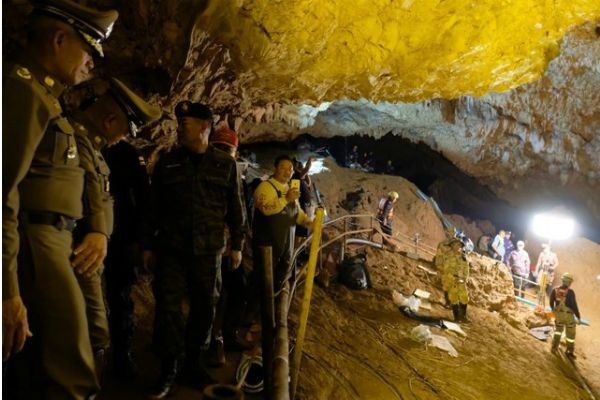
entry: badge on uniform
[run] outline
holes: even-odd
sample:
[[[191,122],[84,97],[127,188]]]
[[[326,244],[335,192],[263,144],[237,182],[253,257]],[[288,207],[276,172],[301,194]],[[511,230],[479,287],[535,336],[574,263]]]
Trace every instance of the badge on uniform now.
[[[21,67],[17,69],[16,72],[18,76],[24,79],[31,79],[31,74],[27,68]]]
[[[46,76],[44,79],[44,83],[50,88],[52,88],[53,87],[55,83],[54,79],[49,76]]]
[[[68,148],[67,154],[67,158],[70,159],[75,159],[77,156],[77,148],[75,144],[70,144]]]

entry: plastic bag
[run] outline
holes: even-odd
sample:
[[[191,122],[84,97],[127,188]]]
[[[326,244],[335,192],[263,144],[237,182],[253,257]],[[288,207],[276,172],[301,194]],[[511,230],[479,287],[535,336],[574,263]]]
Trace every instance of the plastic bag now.
[[[431,340],[432,334],[429,327],[425,325],[421,324],[411,330],[411,338],[416,341],[421,343],[428,342]]]
[[[408,306],[411,311],[415,313],[417,313],[421,304],[421,300],[415,296],[413,295],[407,299]]]
[[[399,307],[408,305],[408,300],[402,294],[395,290],[393,290],[392,293],[392,299],[394,304]]]
[[[448,340],[446,337],[438,335],[431,335],[431,345],[444,351],[448,352],[450,356],[454,357],[458,357],[458,353],[456,350]]]

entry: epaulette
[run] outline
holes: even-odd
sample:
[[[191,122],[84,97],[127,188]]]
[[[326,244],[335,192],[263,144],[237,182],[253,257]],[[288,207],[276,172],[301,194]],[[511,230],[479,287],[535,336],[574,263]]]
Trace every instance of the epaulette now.
[[[18,66],[15,71],[16,75],[21,78],[25,80],[31,80],[32,78],[31,72],[26,68],[21,66]]]

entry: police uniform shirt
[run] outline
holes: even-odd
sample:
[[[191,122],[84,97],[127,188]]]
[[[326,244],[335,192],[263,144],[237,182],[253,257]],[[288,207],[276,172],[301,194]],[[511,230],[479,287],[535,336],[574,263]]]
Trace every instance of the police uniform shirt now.
[[[65,117],[58,99],[64,88],[56,79],[47,74],[41,66],[29,59],[24,59],[12,68],[6,68],[3,78],[3,258],[3,299],[19,295],[16,268],[16,259],[19,247],[19,240],[17,230],[17,221],[19,213],[23,211],[33,211],[52,212],[76,219],[80,218],[82,214],[83,171],[79,165],[79,156],[74,135],[74,128]]]

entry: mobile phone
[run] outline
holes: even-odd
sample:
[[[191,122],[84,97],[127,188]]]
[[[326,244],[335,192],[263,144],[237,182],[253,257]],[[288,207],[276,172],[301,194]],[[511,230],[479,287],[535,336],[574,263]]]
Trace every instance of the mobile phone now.
[[[299,190],[300,186],[300,180],[296,179],[292,179],[290,185],[290,189],[292,190],[294,189]]]

